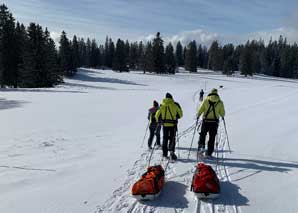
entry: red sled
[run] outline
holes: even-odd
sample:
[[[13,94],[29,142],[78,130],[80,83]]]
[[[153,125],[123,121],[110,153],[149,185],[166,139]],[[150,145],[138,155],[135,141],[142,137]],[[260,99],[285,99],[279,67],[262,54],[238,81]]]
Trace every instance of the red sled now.
[[[165,172],[162,166],[161,165],[157,165],[155,166],[151,166],[147,168],[147,172],[143,174],[141,178],[133,185],[132,190],[132,195],[138,200],[152,200],[159,196],[160,193],[164,185],[165,181]]]
[[[201,163],[199,163],[196,168],[196,170],[192,180],[191,189],[199,199],[213,199],[218,197],[220,193],[220,185],[219,180],[214,170],[213,170],[211,166]]]

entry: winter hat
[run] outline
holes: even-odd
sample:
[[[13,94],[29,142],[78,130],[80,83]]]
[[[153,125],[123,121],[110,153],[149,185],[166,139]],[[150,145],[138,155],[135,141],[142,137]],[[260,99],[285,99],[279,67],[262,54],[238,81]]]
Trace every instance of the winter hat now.
[[[159,105],[157,101],[155,99],[153,102],[153,106],[156,107],[160,106]]]
[[[168,98],[173,99],[172,95],[170,93],[166,93],[166,98]]]
[[[211,91],[211,93],[213,93],[217,94],[217,92],[218,92],[216,88],[213,88]]]

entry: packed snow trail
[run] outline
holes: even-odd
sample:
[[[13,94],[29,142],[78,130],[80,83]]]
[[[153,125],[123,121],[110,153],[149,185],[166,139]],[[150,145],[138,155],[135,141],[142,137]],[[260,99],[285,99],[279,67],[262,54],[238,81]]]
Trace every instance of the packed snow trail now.
[[[190,186],[195,167],[197,163],[190,159],[188,159],[193,165],[186,172],[179,174],[178,170],[181,170],[188,155],[188,149],[181,149],[177,146],[178,158],[177,162],[169,164],[165,174],[166,180],[165,185],[159,197],[152,201],[136,201],[131,195],[131,187],[136,180],[145,172],[148,159],[150,152],[145,152],[141,155],[140,159],[136,161],[132,169],[128,173],[128,177],[123,186],[114,191],[113,196],[108,199],[102,206],[98,207],[98,213],[103,212],[154,212],[186,212],[213,213],[217,212],[234,213],[240,213],[240,208],[234,204],[232,197],[226,197],[222,195],[215,201],[213,200],[198,200],[192,192],[190,192]],[[217,159],[206,163],[211,163],[221,182],[230,182],[228,170],[224,164],[224,159],[225,155],[227,135],[225,134],[223,125],[219,126],[216,144],[217,144],[216,157]],[[177,145],[183,137],[183,142],[187,141],[194,136],[192,131],[195,130],[195,135],[199,134],[196,131],[197,126],[195,122],[189,127],[178,134],[177,141]],[[160,164],[161,153],[159,150],[155,150],[152,159],[156,164]],[[174,198],[183,196],[187,193],[189,196],[193,196],[192,202],[188,205],[188,201],[184,203],[180,199]],[[184,191],[170,191],[170,187],[174,187],[181,184]],[[193,96],[193,102],[197,105],[196,101],[197,90]],[[192,159],[195,152],[196,154],[196,149],[194,148],[192,152]],[[197,143],[193,143],[193,147],[197,146]],[[131,177],[131,173],[135,175],[135,178]],[[175,177],[184,177],[180,180]],[[174,183],[171,179],[177,179]]]

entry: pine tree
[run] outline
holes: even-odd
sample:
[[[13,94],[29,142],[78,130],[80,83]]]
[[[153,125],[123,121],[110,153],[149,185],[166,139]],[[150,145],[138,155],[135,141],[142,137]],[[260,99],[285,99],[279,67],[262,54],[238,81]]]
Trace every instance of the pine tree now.
[[[208,65],[208,69],[215,70],[222,70],[224,61],[223,60],[223,52],[217,41],[214,41],[211,45],[211,46],[208,53],[209,57]]]
[[[45,50],[44,61],[45,59],[44,70],[44,74],[42,78],[45,78],[44,82],[46,82],[41,86],[44,87],[51,87],[58,84],[63,82],[63,71],[59,65],[58,58],[58,54],[55,46],[55,42],[53,40],[50,36],[50,34],[46,28],[46,30],[44,34],[44,43],[43,45]]]
[[[197,50],[196,41],[191,41],[187,47],[185,62],[185,69],[190,71],[191,72],[197,72]]]
[[[140,41],[138,45],[137,56],[137,65],[136,69],[140,70],[144,70],[145,68],[144,69],[145,61],[145,49],[142,41]]]
[[[160,35],[160,33],[158,32],[153,40],[152,48],[153,56],[153,67],[154,71],[158,73],[162,73],[165,71],[164,56],[164,48],[163,44],[164,42]]]
[[[86,44],[83,38],[79,39],[79,66],[86,66],[87,62],[87,53]]]
[[[79,43],[76,35],[73,36],[73,37],[71,49],[72,59],[72,70],[76,71],[79,66],[80,68],[80,58]]]
[[[15,31],[16,41],[16,52],[17,60],[16,58],[17,69],[17,73],[16,71],[14,77],[14,82],[13,84],[15,88],[19,86],[20,86],[20,80],[21,82],[20,73],[21,67],[24,62],[23,59],[25,58],[23,58],[25,51],[25,47],[27,40],[27,34],[25,26],[23,24],[17,23]]]
[[[253,58],[252,51],[250,47],[250,41],[248,41],[244,47],[240,55],[240,68],[241,74],[246,76],[248,75],[252,76],[253,74],[253,62],[254,64]]]
[[[153,50],[152,43],[150,42],[148,42],[145,49],[145,53],[144,68],[144,74],[147,71],[151,72],[155,71],[153,57]]]
[[[168,73],[175,74],[176,66],[175,56],[174,53],[174,49],[171,43],[170,43],[166,46],[165,59],[165,64],[166,70]]]
[[[184,64],[183,49],[183,48],[180,41],[179,40],[176,46],[176,50],[175,53],[176,61],[178,66],[183,66]]]
[[[135,70],[138,62],[138,44],[139,43],[135,42],[131,44],[129,54],[129,69],[131,70]]]
[[[15,62],[18,60],[18,56],[16,44],[15,29],[15,20],[12,14],[4,4],[3,3],[0,7],[0,52],[1,60],[0,58],[1,63],[0,68],[0,83],[1,87],[4,87],[4,85],[12,86],[16,86],[16,84],[13,77],[17,76],[18,64]]]
[[[223,74],[230,75],[233,73],[233,69],[234,67],[233,62],[234,46],[233,44],[227,44],[223,46],[223,58],[224,62],[223,69]]]
[[[126,57],[125,59],[126,53],[126,49],[124,41],[123,41],[120,39],[118,39],[116,44],[116,48],[115,53],[113,60],[113,70],[117,70],[121,72],[126,71],[128,71],[126,64]]]
[[[71,44],[67,37],[66,33],[63,31],[61,36],[60,39],[59,57],[60,59],[61,69],[64,71],[65,75],[70,76],[73,74],[72,65],[72,57]]]
[[[100,55],[99,49],[97,43],[95,39],[94,38],[91,42],[90,57],[90,67],[96,68],[98,66],[98,62]]]

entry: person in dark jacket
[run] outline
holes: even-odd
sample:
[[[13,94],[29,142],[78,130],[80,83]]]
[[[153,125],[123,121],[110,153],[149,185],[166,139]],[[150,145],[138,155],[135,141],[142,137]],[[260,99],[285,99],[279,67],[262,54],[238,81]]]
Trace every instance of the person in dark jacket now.
[[[148,148],[151,149],[152,149],[152,144],[154,136],[155,134],[156,138],[156,148],[157,148],[161,147],[160,142],[160,134],[161,126],[160,121],[156,120],[155,116],[158,109],[159,109],[159,105],[157,101],[154,100],[153,103],[153,107],[149,109],[148,114],[149,125],[149,129],[150,133],[148,141]]]
[[[199,94],[200,94],[199,100],[202,101],[203,101],[204,93],[204,92],[202,88]]]

